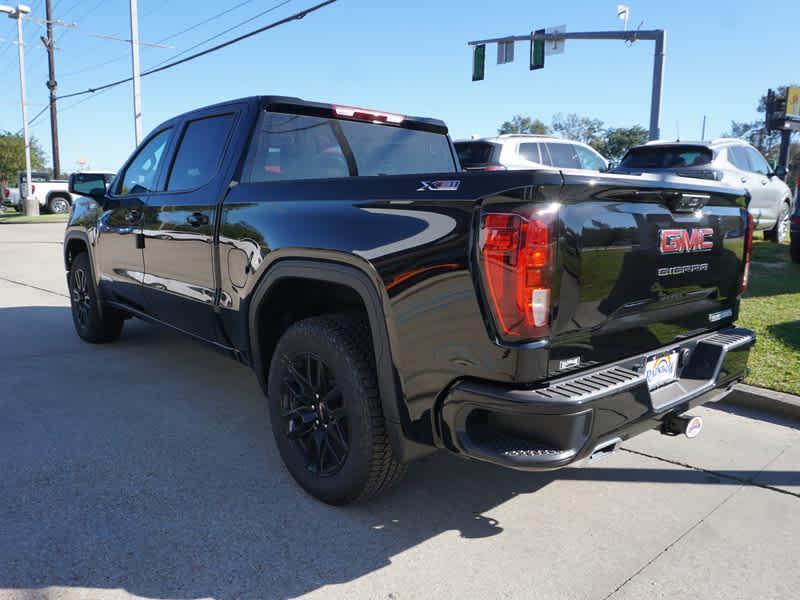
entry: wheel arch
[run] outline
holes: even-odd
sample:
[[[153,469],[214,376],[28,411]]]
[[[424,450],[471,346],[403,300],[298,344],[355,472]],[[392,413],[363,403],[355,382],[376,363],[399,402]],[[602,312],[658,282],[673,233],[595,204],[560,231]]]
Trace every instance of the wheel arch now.
[[[283,258],[271,265],[261,279],[252,296],[248,312],[248,323],[251,364],[262,390],[267,394],[267,381],[268,365],[277,337],[270,341],[265,334],[261,319],[268,319],[264,312],[269,310],[276,291],[288,281],[308,282],[312,286],[321,284],[347,289],[353,298],[358,299],[368,322],[371,335],[382,408],[393,449],[398,459],[404,462],[423,452],[404,433],[403,424],[409,422],[408,412],[404,404],[401,386],[392,352],[388,299],[380,281],[354,265],[325,260]],[[339,305],[333,304],[333,313]]]
[[[84,232],[76,231],[72,231],[67,233],[64,240],[63,256],[64,260],[65,270],[69,271],[73,260],[80,252],[86,252],[89,257],[90,264],[94,274],[94,267],[92,254],[90,250],[90,245],[88,237]]]

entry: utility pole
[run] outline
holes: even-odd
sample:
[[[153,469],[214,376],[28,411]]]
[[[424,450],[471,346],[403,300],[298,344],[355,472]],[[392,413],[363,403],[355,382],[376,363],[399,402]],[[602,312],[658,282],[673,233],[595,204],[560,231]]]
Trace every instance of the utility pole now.
[[[53,173],[53,179],[60,179],[60,160],[57,115],[57,83],[55,77],[55,69],[54,52],[55,48],[53,36],[53,22],[51,0],[46,0],[46,30],[47,36],[40,38],[47,49],[48,57],[48,76],[47,87],[49,91],[49,103],[51,134],[52,151]]]
[[[21,198],[26,215],[35,216],[39,214],[39,204],[31,193],[32,183],[30,152],[30,140],[28,127],[26,93],[24,54],[22,20],[24,15],[30,13],[30,7],[18,3],[16,8],[5,5],[0,5],[0,13],[5,13],[10,18],[17,20],[18,54],[20,77],[21,100],[26,175],[25,197]]]
[[[620,40],[632,43],[642,40],[655,42],[650,118],[649,139],[654,140],[659,139],[662,102],[663,80],[666,52],[666,32],[662,30],[627,30],[623,31],[576,32],[562,32],[544,33],[540,31],[531,34],[518,36],[510,36],[467,42],[471,46],[478,47],[493,43],[526,42],[542,41],[556,43],[568,40]]]
[[[141,113],[140,70],[139,55],[138,7],[138,0],[130,0],[130,18],[131,40],[133,96],[135,137],[135,143],[137,147],[141,142],[142,136]]]

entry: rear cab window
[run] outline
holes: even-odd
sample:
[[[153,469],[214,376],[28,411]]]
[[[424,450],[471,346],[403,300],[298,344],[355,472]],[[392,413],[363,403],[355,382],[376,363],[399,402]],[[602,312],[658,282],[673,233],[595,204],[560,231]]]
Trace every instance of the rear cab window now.
[[[242,179],[244,183],[371,176],[415,174],[438,172],[455,172],[457,167],[449,139],[446,134],[386,124],[286,113],[265,111],[261,116],[246,159]]]
[[[635,169],[666,169],[701,166],[710,164],[713,159],[713,151],[705,146],[671,145],[655,146],[644,146],[631,149],[621,161],[620,167]]]

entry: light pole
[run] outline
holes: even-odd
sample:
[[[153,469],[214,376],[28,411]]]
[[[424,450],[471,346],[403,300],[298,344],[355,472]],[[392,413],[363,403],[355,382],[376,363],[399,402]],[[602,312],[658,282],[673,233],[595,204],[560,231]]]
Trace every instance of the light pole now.
[[[0,5],[0,13],[6,13],[11,19],[17,19],[18,49],[23,129],[26,170],[26,180],[24,204],[25,214],[30,216],[39,214],[39,205],[31,193],[32,183],[30,152],[30,143],[27,114],[23,37],[22,21],[24,15],[29,14],[31,10],[29,6],[18,4],[16,8],[5,5]]]
[[[134,118],[135,134],[135,143],[138,148],[142,137],[141,110],[140,74],[139,55],[138,7],[138,0],[130,0],[129,6],[130,12],[131,46],[133,87]]]

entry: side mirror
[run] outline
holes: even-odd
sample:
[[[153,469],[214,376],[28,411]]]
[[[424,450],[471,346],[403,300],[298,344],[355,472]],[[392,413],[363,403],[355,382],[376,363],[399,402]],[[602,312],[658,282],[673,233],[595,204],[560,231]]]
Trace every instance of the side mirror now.
[[[614,161],[608,161],[607,167],[606,167],[605,171],[608,172],[612,171],[618,166],[616,162]]]
[[[80,173],[73,173],[69,179],[68,190],[70,193],[80,195],[91,198],[98,202],[102,203],[107,194],[107,186],[105,178],[103,174]]]
[[[788,173],[786,166],[780,165],[776,167],[775,167],[773,171],[774,175],[781,179],[783,181]]]

